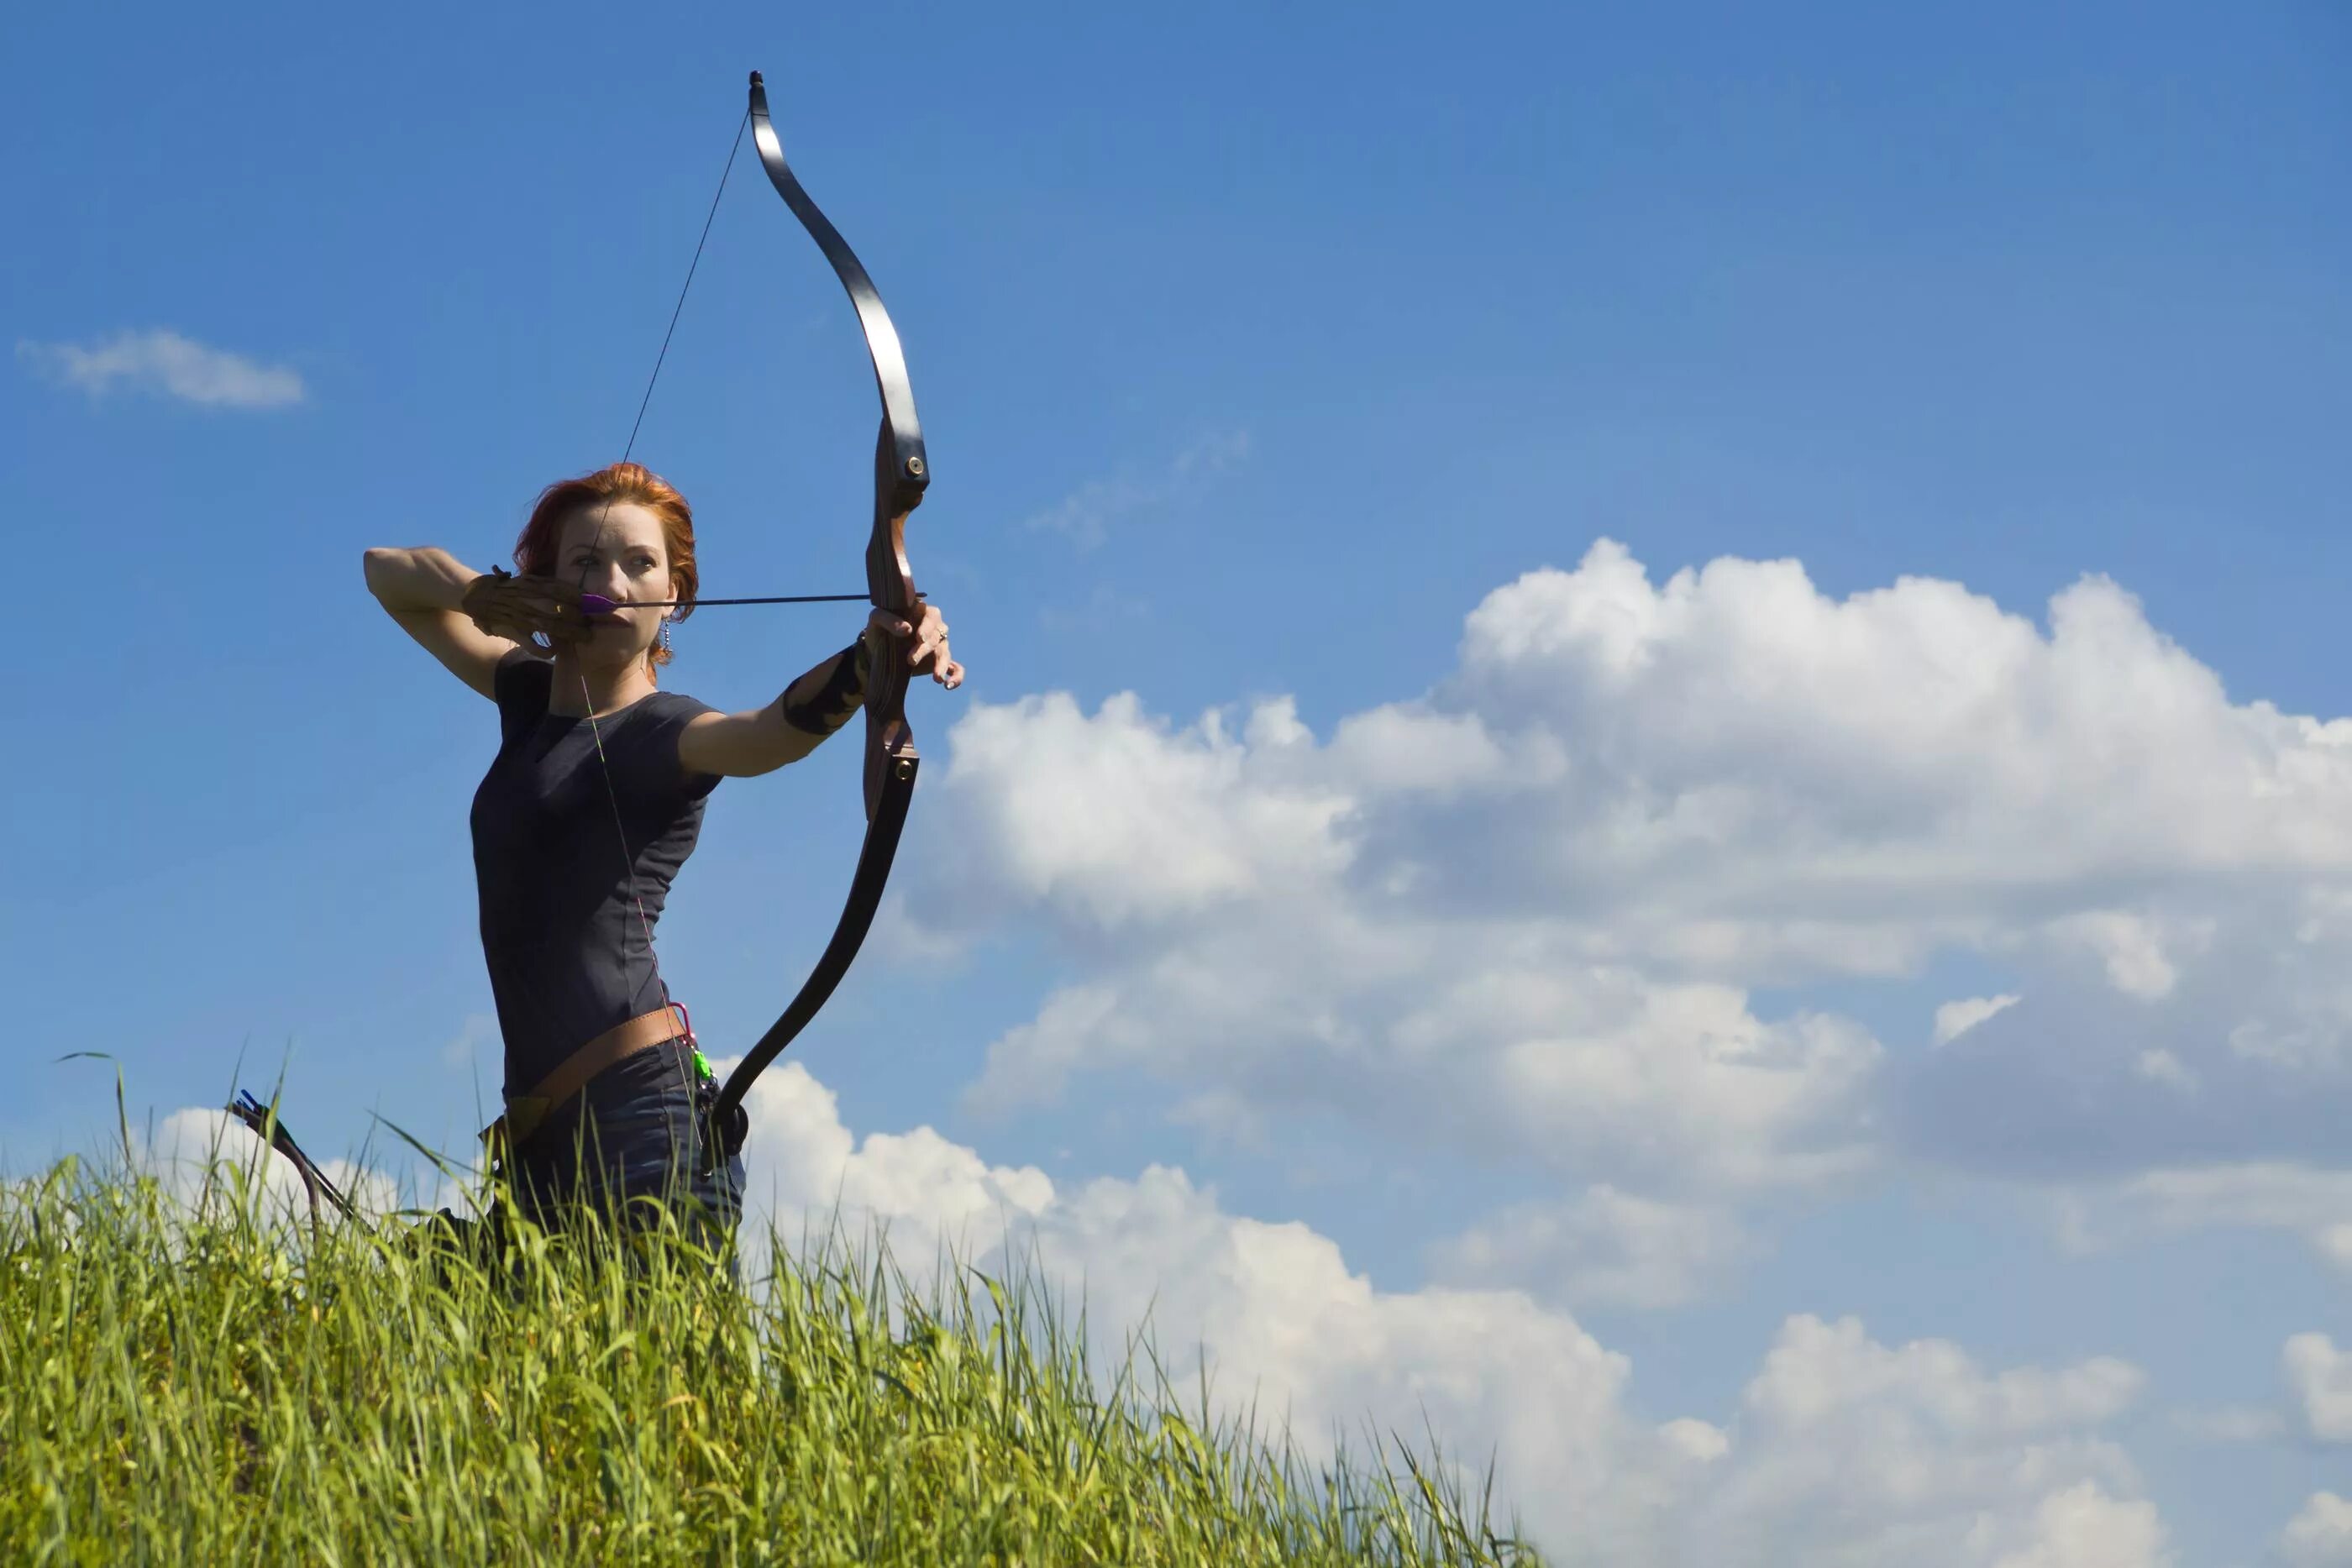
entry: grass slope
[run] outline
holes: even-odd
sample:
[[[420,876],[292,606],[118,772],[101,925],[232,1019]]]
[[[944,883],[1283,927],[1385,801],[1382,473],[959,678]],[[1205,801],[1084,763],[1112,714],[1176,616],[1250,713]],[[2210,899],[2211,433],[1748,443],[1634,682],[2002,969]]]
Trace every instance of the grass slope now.
[[[778,1245],[774,1275],[749,1293],[673,1232],[617,1248],[530,1237],[499,1266],[446,1249],[420,1249],[401,1225],[302,1228],[269,1218],[244,1174],[223,1166],[206,1201],[182,1207],[151,1176],[68,1163],[0,1197],[0,1557],[12,1563],[222,1563],[1534,1564],[1535,1553],[1500,1535],[1446,1467],[1375,1434],[1372,1464],[1304,1462],[1293,1448],[1178,1400],[1147,1343],[1108,1381],[1087,1363],[1084,1325],[1059,1322],[1032,1274],[1003,1281],[949,1269],[925,1298],[877,1251],[860,1260],[836,1237],[801,1258]]]

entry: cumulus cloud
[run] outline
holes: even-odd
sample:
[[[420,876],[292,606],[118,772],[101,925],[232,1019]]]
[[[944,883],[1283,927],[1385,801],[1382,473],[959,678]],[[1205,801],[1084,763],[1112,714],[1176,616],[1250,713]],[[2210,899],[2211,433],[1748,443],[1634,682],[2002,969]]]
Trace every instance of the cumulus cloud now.
[[[2352,1444],[2352,1351],[2339,1351],[2328,1334],[2307,1332],[2291,1337],[2283,1347],[2282,1364],[2305,1429],[2315,1441],[2330,1444]]]
[[[265,364],[232,351],[205,345],[168,329],[122,332],[91,344],[18,342],[20,360],[61,383],[79,389],[94,398],[123,391],[165,396],[203,406],[244,409],[275,408],[302,402],[308,394],[301,376],[289,366]]]
[[[2112,1499],[2094,1482],[2084,1482],[2045,1498],[2035,1511],[2033,1536],[2029,1542],[1998,1559],[1993,1568],[2158,1568],[2173,1560],[2167,1543],[2167,1534],[2155,1506],[2144,1500]]]
[[[1933,1031],[1933,1042],[1941,1046],[2020,1000],[2014,994],[1986,998],[1964,998],[1941,1005],[1936,1010]]]
[[[2087,1180],[2158,1166],[2309,1154],[2336,1146],[2352,1079],[2352,727],[2231,702],[2215,674],[2157,631],[2121,587],[2088,577],[2051,600],[2047,630],[1952,583],[1913,578],[1838,600],[1818,591],[1795,562],[1719,559],[1655,584],[1621,545],[1602,539],[1572,571],[1537,570],[1493,592],[1468,616],[1457,663],[1420,695],[1345,716],[1320,737],[1279,697],[1177,726],[1120,695],[1089,714],[1060,695],[973,709],[957,727],[937,815],[953,817],[961,854],[938,874],[939,928],[979,939],[1025,915],[1059,941],[1073,971],[1031,1018],[994,1040],[972,1103],[991,1111],[1053,1101],[1076,1076],[1108,1071],[1181,1082],[1170,1108],[1198,1126],[1326,1116],[1677,1202],[1725,1189],[1841,1180],[1893,1152],[1988,1171]],[[1947,950],[1998,964],[2015,984],[1938,1011],[1935,1052],[1894,1051],[1848,1018],[1751,1007],[1758,988],[1910,978]]]
[[[2152,1170],[2116,1183],[2083,1187],[2064,1196],[2057,1207],[2062,1239],[2084,1250],[2115,1245],[2144,1235],[2216,1228],[2284,1230],[2299,1235],[2321,1259],[2352,1273],[2352,1172],[2281,1162],[2248,1163]]]
[[[842,1123],[835,1097],[796,1062],[761,1077],[750,1095],[751,1194],[788,1237],[832,1217],[889,1227],[894,1254],[918,1266],[942,1239],[984,1267],[1015,1245],[1086,1309],[1111,1364],[1122,1358],[1125,1330],[1145,1322],[1180,1382],[1204,1367],[1222,1408],[1280,1416],[1310,1454],[1370,1425],[1418,1437],[1426,1420],[1452,1455],[1476,1468],[1496,1454],[1500,1498],[1515,1500],[1535,1540],[1562,1563],[1918,1563],[1923,1568],[2155,1568],[2165,1562],[2163,1527],[2124,1453],[2099,1433],[2138,1398],[2143,1375],[2118,1360],[1987,1371],[1948,1342],[1881,1345],[1854,1320],[1790,1319],[1729,1422],[1640,1416],[1631,1360],[1601,1344],[1570,1315],[1514,1290],[1445,1283],[1382,1291],[1348,1264],[1337,1244],[1304,1225],[1237,1216],[1177,1168],[1060,1185],[1033,1168],[999,1166],[930,1130],[859,1137]]]
[[[1535,572],[1489,596],[1469,620],[1461,684],[1466,692],[1548,717],[1604,781],[1644,784],[1659,807],[1712,791],[1714,809],[1696,820],[1660,812],[1617,852],[1623,863],[1659,865],[1675,849],[1705,843],[1741,864],[1764,856],[1799,873],[1786,892],[1902,890],[1896,917],[1916,920],[1923,908],[1986,909],[2013,919],[2021,885],[2063,892],[2086,914],[2107,906],[2135,872],[2346,866],[2352,833],[2333,809],[2352,781],[2352,724],[2321,725],[2228,702],[2217,676],[2149,626],[2133,597],[2105,578],[2087,578],[2050,601],[2050,635],[1956,584],[1914,578],[1837,601],[1817,591],[1796,562],[1719,559],[1654,588],[1622,547],[1601,540],[1574,573]]]
[[[1409,865],[1394,869],[1395,894],[1363,885],[1349,821],[1365,808],[1339,786],[1286,702],[1260,706],[1235,734],[1214,714],[1181,736],[1147,718],[1131,698],[1113,698],[1092,721],[1057,695],[977,712],[958,728],[950,773],[955,804],[978,820],[961,872],[1083,930],[1100,964],[1097,977],[1057,988],[1034,1019],[993,1042],[972,1102],[992,1111],[1055,1098],[1071,1075],[1118,1065],[1180,1079],[1199,1092],[1184,1107],[1196,1121],[1223,1105],[1339,1108],[1406,1135],[1671,1184],[1813,1180],[1851,1169],[1864,1158],[1859,1104],[1880,1049],[1859,1027],[1813,1014],[1767,1024],[1748,1012],[1736,987],[1651,981],[1572,925],[1470,918],[1417,907]],[[1367,743],[1351,731],[1337,746],[1375,757],[1351,773],[1395,795],[1425,799],[1478,786],[1476,759],[1433,764],[1398,738]]]
[[[1747,1391],[1733,1435],[1736,1465],[1698,1504],[1696,1560],[1729,1567],[1799,1563],[1828,1564],[2114,1564],[2116,1568],[2150,1568],[2164,1562],[2164,1531],[2126,1453],[2096,1430],[2124,1413],[2139,1395],[2145,1377],[2130,1364],[2103,1357],[2062,1369],[1980,1370],[1958,1345],[1934,1340],[1891,1347],[1873,1341],[1857,1320],[1790,1319]],[[2115,1555],[2082,1554],[2102,1542]]]
[[[856,1136],[840,1120],[835,1096],[797,1063],[786,1062],[756,1081],[746,1102],[754,1127],[745,1151],[755,1226],[772,1217],[784,1241],[825,1230],[837,1213],[855,1235],[867,1226],[886,1230],[893,1256],[919,1281],[943,1243],[970,1262],[1003,1269],[1009,1253],[1042,1265],[1047,1283],[1086,1310],[1099,1365],[1122,1362],[1129,1331],[1146,1326],[1179,1388],[1203,1370],[1226,1413],[1256,1406],[1311,1455],[1328,1457],[1337,1439],[1361,1452],[1369,1422],[1420,1442],[1426,1420],[1454,1457],[1477,1469],[1497,1449],[1500,1492],[1517,1500],[1528,1524],[1573,1547],[1566,1561],[1656,1561],[1678,1476],[1692,1463],[1690,1434],[1664,1435],[1643,1426],[1622,1403],[1631,1366],[1568,1317],[1510,1290],[1381,1291],[1346,1264],[1337,1244],[1302,1225],[1235,1217],[1181,1170],[1160,1166],[1061,1187],[1035,1168],[1001,1166],[929,1130]]]
[[[2289,1568],[2352,1568],[2352,1500],[2329,1491],[2315,1492],[2284,1528],[2278,1542],[2279,1554]]]
[[[1654,1308],[1686,1304],[1757,1249],[1731,1214],[1718,1208],[1644,1198],[1601,1184],[1569,1200],[1514,1205],[1431,1249],[1431,1264],[1437,1277],[1458,1283],[1529,1288],[1544,1299],[1576,1304]]]

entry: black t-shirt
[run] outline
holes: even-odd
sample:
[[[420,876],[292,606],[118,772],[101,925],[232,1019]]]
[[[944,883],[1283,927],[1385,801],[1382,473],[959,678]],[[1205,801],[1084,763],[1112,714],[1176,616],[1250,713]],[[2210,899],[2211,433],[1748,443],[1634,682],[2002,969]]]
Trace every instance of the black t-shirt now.
[[[695,846],[708,798],[720,776],[686,773],[678,760],[678,735],[688,720],[713,708],[684,695],[658,691],[597,720],[549,714],[553,665],[518,651],[500,661],[494,682],[503,738],[475,795],[470,818],[478,882],[481,936],[505,1049],[506,1092],[526,1094],[568,1055],[614,1025],[665,1004],[649,942],[671,882]]]

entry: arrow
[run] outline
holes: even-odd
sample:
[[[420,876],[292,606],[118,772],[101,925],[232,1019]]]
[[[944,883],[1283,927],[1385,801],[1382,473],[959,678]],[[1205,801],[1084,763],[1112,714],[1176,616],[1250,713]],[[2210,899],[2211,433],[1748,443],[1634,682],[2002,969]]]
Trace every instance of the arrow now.
[[[866,602],[870,597],[866,593],[697,599],[688,601],[616,601],[602,595],[583,592],[578,598],[583,615],[593,617],[614,615],[622,608],[656,608],[854,601]]]

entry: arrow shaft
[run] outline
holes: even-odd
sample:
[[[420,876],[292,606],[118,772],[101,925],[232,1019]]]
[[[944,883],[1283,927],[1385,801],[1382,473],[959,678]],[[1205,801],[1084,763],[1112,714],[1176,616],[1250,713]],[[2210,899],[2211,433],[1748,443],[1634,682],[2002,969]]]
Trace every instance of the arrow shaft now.
[[[686,606],[785,604],[795,603],[867,601],[869,596],[866,593],[719,598],[703,598],[688,601],[616,601],[605,596],[583,592],[579,600],[583,613],[589,616],[610,615],[624,608],[667,608]]]

